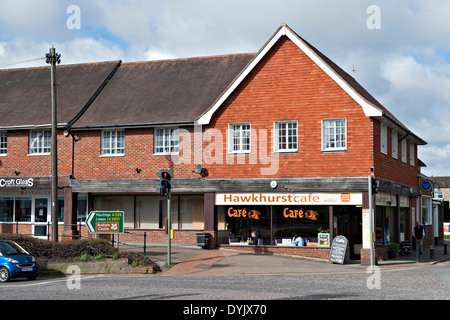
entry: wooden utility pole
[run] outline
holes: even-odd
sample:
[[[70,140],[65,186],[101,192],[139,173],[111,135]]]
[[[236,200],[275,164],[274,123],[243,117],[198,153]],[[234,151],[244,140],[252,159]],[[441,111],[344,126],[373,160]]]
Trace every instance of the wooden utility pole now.
[[[52,204],[51,209],[52,231],[52,241],[58,242],[58,186],[57,145],[57,106],[56,83],[56,64],[61,62],[61,55],[56,53],[55,47],[50,48],[50,52],[46,54],[46,63],[51,64],[51,90],[52,112],[52,132],[51,136],[52,138],[51,143],[52,165],[52,194],[51,198]]]

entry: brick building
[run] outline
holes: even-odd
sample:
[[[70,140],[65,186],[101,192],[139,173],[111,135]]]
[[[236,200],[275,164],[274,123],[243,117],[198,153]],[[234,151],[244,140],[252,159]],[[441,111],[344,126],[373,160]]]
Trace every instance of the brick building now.
[[[417,158],[417,147],[427,143],[407,128],[348,74],[283,23],[258,53],[132,63],[110,62],[57,67],[59,122],[58,142],[60,189],[60,220],[71,233],[76,232],[70,225],[86,219],[87,213],[93,210],[119,210],[125,212],[125,227],[130,230],[147,231],[149,241],[165,242],[166,201],[159,194],[157,174],[161,169],[171,169],[173,175],[171,210],[175,242],[196,243],[195,234],[203,230],[211,235],[213,245],[249,250],[328,258],[329,246],[321,246],[319,231],[330,236],[322,240],[330,242],[336,235],[344,235],[349,239],[351,256],[367,264],[370,244],[369,176],[377,177],[380,189],[374,196],[374,229],[378,256],[385,257],[388,244],[411,239],[412,224],[431,211],[431,194],[420,187],[420,162]],[[3,116],[0,120],[0,217],[2,233],[18,227],[34,234],[37,226],[50,220],[50,109],[50,68],[0,70],[0,109]],[[241,246],[252,230],[256,230],[262,240],[260,247]],[[291,247],[282,241],[298,233],[305,241],[305,247]]]

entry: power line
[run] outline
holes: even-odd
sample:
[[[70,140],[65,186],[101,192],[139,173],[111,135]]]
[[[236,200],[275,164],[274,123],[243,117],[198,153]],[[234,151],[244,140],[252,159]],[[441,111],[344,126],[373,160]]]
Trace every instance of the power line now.
[[[4,64],[0,63],[0,68],[3,68],[17,65],[25,63],[32,62],[40,60],[44,60],[45,58],[46,57],[42,57],[40,58],[36,58],[36,59],[20,61],[12,62],[2,62],[6,64]]]

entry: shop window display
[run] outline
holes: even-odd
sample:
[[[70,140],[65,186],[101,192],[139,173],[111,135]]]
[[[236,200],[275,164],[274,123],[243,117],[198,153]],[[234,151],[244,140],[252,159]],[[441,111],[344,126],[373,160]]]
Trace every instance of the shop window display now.
[[[247,206],[225,206],[224,211],[226,219],[226,225],[230,238],[236,238],[240,241],[245,241],[250,236],[252,231],[256,231],[258,237],[263,239],[263,244],[268,245],[275,244],[275,239],[292,238],[295,234],[310,241],[317,242],[318,232],[329,230],[329,206],[259,206],[249,205]]]

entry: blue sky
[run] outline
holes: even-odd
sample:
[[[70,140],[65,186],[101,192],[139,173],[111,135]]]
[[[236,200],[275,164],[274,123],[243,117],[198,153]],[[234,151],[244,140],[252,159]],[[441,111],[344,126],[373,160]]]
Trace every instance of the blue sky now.
[[[46,65],[42,58],[53,44],[61,55],[63,64],[118,60],[123,62],[248,52],[257,52],[284,21],[294,30],[349,73],[355,68],[357,80],[411,130],[428,142],[427,146],[419,148],[419,158],[428,165],[422,170],[426,175],[450,176],[450,66],[450,0],[381,0],[377,1],[355,0],[233,0],[226,1],[210,0],[30,0],[0,0],[0,68],[28,67]],[[72,4],[79,8],[80,29],[69,29],[66,22],[74,17],[66,11]],[[373,4],[379,8],[379,29],[369,29],[366,22],[373,16],[366,11]]]

